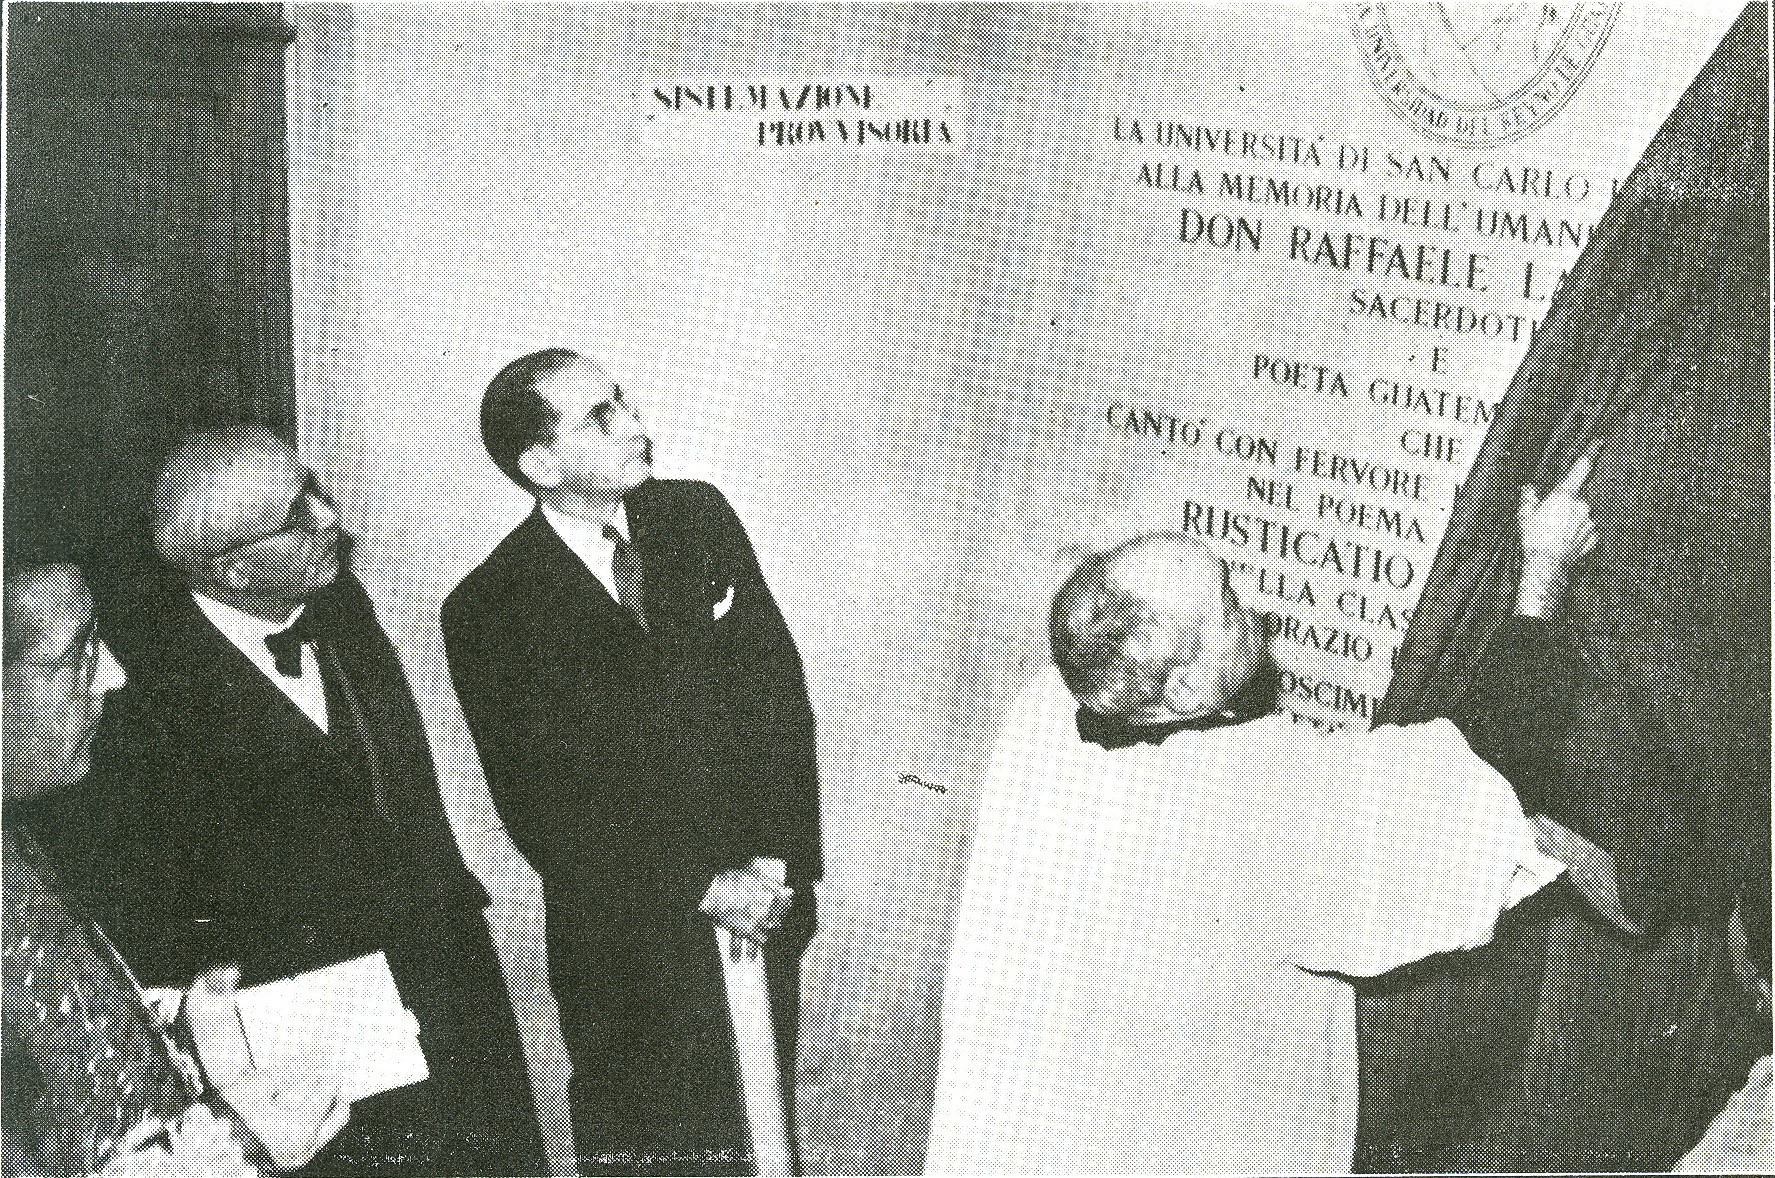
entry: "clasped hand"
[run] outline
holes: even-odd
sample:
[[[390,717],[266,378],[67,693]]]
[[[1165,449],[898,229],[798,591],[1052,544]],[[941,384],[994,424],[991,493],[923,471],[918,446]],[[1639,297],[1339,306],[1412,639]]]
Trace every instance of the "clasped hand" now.
[[[306,1061],[301,1065],[265,1066],[254,1062],[237,1006],[238,967],[216,967],[199,975],[185,998],[184,1016],[204,1076],[219,1097],[257,1139],[278,1169],[295,1169],[305,1164],[344,1127],[352,1106],[340,1098],[339,1079],[334,1068],[315,1065],[324,1061]]]
[[[769,860],[759,859],[746,869],[725,871],[714,878],[699,908],[732,934],[731,955],[735,961],[747,956],[755,958],[770,934],[778,928],[793,900],[793,890],[767,877]]]

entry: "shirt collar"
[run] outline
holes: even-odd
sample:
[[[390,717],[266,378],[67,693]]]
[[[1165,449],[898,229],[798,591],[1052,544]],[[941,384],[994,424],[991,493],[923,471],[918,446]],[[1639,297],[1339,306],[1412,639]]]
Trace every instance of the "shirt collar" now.
[[[192,596],[198,607],[220,631],[238,646],[244,648],[251,643],[262,643],[268,636],[285,630],[303,614],[307,604],[298,605],[287,618],[281,621],[268,621],[193,591]]]
[[[594,522],[568,514],[539,501],[538,506],[545,518],[558,534],[572,546],[577,547],[578,543],[611,544],[604,533],[605,526],[613,526],[626,541],[632,541],[625,505],[619,502],[610,514],[604,519]]]

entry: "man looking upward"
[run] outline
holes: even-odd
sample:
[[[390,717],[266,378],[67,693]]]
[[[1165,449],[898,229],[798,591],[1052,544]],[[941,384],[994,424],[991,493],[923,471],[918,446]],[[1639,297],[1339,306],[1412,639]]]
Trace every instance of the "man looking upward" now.
[[[481,432],[494,464],[535,499],[535,509],[447,599],[441,617],[450,667],[492,794],[514,842],[543,879],[551,976],[573,1065],[573,1117],[584,1173],[746,1173],[747,1141],[711,915],[750,953],[763,948],[783,1076],[793,1078],[799,956],[814,928],[812,883],[821,873],[814,730],[799,652],[767,587],[745,530],[720,492],[705,483],[652,478],[651,443],[624,392],[601,367],[571,350],[551,349],[515,360],[493,379],[481,406]],[[794,896],[780,930],[780,888],[786,879]]]
[[[950,960],[928,1172],[1106,1172],[1243,1173],[1348,1172],[1353,1160],[1357,1110],[1355,999],[1347,978],[1375,975],[1435,953],[1485,943],[1502,912],[1555,878],[1562,866],[1536,848],[1556,826],[1528,819],[1509,785],[1445,722],[1325,738],[1265,712],[1262,628],[1229,588],[1225,566],[1192,538],[1161,532],[1087,559],[1054,599],[1050,636],[1059,673],[1032,684],[1005,721],[988,774]],[[1566,569],[1595,542],[1587,508],[1564,488],[1523,510],[1524,544]],[[1538,559],[1522,582],[1523,608],[1545,613],[1558,581]]]
[[[108,596],[107,631],[132,682],[116,698],[98,739],[92,785],[76,802],[37,816],[53,848],[85,890],[91,909],[147,984],[175,983],[217,963],[237,962],[249,986],[382,952],[404,1003],[417,1018],[430,1078],[359,1102],[348,1127],[312,1165],[312,1173],[540,1174],[540,1142],[517,1029],[482,911],[489,897],[464,865],[443,808],[425,732],[399,661],[362,587],[346,570],[346,540],[331,500],[290,444],[258,426],[192,432],[166,458],[154,492],[155,546],[164,566]]]

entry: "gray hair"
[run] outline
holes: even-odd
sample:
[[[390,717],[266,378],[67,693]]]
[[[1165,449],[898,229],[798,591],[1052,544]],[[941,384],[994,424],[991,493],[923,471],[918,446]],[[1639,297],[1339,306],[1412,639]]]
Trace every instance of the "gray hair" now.
[[[1088,556],[1057,593],[1050,613],[1049,632],[1055,663],[1071,692],[1089,710],[1126,720],[1162,706],[1167,681],[1176,669],[1193,664],[1202,652],[1204,624],[1228,592],[1226,566],[1195,539],[1178,533],[1159,532],[1137,537],[1105,552]]]

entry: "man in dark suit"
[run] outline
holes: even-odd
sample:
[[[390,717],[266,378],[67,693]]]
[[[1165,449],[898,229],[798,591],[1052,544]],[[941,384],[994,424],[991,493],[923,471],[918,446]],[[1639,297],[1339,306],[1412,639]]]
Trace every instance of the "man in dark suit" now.
[[[821,871],[813,723],[799,654],[764,581],[746,532],[719,491],[701,482],[653,480],[650,442],[621,390],[599,366],[571,351],[554,349],[515,360],[491,383],[480,412],[483,437],[499,469],[536,497],[537,507],[445,601],[443,627],[451,670],[500,815],[544,883],[551,975],[575,1072],[571,1090],[576,1134],[585,1172],[748,1173],[746,1135],[712,919],[736,936],[735,946],[766,957],[783,1075],[792,1081],[799,956],[814,928],[812,882]],[[785,878],[794,891],[786,921],[777,929],[776,882]]]
[[[382,951],[405,1003],[417,1017],[431,1078],[359,1103],[345,1132],[311,1166],[313,1173],[541,1174],[539,1135],[512,1008],[481,912],[489,897],[463,863],[444,811],[424,730],[399,662],[362,588],[345,570],[344,541],[332,503],[289,444],[259,427],[193,433],[168,458],[155,491],[156,549],[174,576],[148,576],[109,595],[105,629],[131,681],[106,715],[89,786],[64,804],[43,807],[34,820],[91,909],[146,984],[176,983],[213,964],[236,962],[249,985]]]

